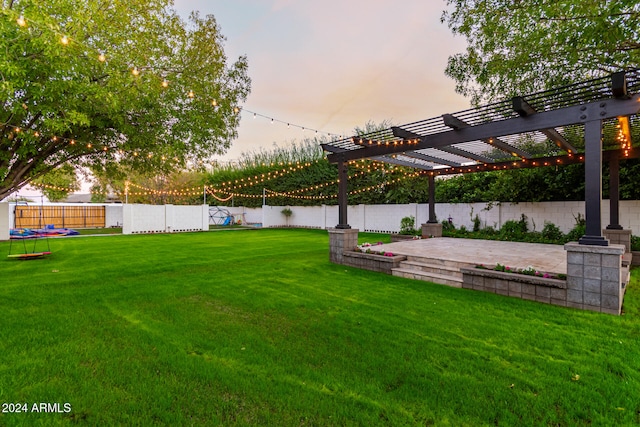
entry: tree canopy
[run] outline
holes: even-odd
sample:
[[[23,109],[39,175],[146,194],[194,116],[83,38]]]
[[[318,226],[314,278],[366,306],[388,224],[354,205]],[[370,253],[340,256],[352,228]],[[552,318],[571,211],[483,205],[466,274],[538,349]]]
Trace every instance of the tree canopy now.
[[[223,49],[224,38],[213,16],[201,17],[194,12],[186,24],[172,8],[172,0],[3,0],[0,16],[0,200],[33,180],[64,164],[104,170],[114,163],[120,163],[137,170],[174,170],[190,160],[200,160],[225,151],[236,134],[240,105],[247,97],[250,87],[245,56],[229,65]]]
[[[637,0],[571,0],[565,1],[543,0],[531,1],[509,0],[447,0],[449,9],[442,14],[442,21],[447,23],[453,32],[466,38],[468,45],[466,52],[454,55],[449,58],[446,74],[457,82],[456,90],[476,103],[492,101],[496,99],[534,92],[606,75],[612,72],[640,66],[640,7]]]

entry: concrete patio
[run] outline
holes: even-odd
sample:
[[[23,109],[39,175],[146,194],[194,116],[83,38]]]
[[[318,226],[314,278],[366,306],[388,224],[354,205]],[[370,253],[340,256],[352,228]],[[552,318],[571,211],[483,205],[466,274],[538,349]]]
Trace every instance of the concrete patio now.
[[[567,254],[563,246],[559,245],[466,239],[441,237],[416,240],[409,240],[376,246],[372,249],[395,253],[394,254],[451,261],[460,263],[494,265],[499,263],[514,268],[525,268],[531,266],[540,271],[567,274]]]

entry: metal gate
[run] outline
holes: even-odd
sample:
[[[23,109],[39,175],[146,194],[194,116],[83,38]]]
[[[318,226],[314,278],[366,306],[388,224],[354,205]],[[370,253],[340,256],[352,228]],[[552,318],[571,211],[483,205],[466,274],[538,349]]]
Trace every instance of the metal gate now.
[[[15,206],[14,228],[43,228],[47,225],[52,225],[56,228],[101,228],[105,227],[105,206]]]

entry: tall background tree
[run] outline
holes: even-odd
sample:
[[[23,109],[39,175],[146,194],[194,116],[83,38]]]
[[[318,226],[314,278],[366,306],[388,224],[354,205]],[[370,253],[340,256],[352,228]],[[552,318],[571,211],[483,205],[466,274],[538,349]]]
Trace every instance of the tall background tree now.
[[[457,82],[457,91],[471,98],[475,104],[493,101],[603,76],[612,72],[640,66],[640,6],[637,0],[571,0],[565,1],[543,0],[530,1],[512,0],[447,0],[448,10],[443,13],[442,21],[447,23],[453,32],[466,38],[468,45],[466,52],[454,55],[449,58],[446,74]]]
[[[140,171],[170,171],[181,167],[188,161],[197,161],[225,151],[235,135],[239,119],[239,107],[249,93],[250,85],[245,56],[229,65],[223,49],[224,39],[213,16],[202,17],[192,13],[188,24],[181,20],[173,9],[171,0],[3,0],[0,15],[0,170],[0,200],[37,178],[65,164],[105,171],[115,162]]]

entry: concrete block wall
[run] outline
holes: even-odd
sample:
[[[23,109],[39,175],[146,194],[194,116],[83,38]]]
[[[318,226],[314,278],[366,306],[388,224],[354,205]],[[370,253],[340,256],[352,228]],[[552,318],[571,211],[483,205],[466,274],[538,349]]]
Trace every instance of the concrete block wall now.
[[[622,245],[596,246],[580,245],[574,241],[564,245],[567,252],[567,306],[612,314],[620,315],[625,289],[621,281],[622,263],[622,255],[626,248]]]
[[[463,268],[463,288],[499,294],[506,296],[529,300],[549,304],[561,306],[567,306],[567,285],[564,280],[550,279],[546,279],[529,276],[487,270]]]
[[[328,230],[329,234],[329,258],[331,263],[344,264],[344,251],[350,251],[357,246],[359,229],[339,229],[331,228]]]
[[[425,210],[425,205],[415,204],[402,204],[400,205],[362,205],[362,211],[363,217],[361,220],[362,224],[358,227],[364,231],[391,233],[399,231],[402,218],[406,217],[413,216],[415,220],[415,228],[419,228],[421,224],[427,221],[428,217],[428,206]]]
[[[165,229],[168,232],[204,231],[208,230],[208,205],[192,206],[169,205],[165,205],[166,211],[165,216],[166,220]]]
[[[162,205],[151,205],[125,204],[123,207],[123,234],[150,233],[158,233],[165,232],[165,207]]]
[[[362,269],[379,272],[391,275],[392,274],[392,270],[399,267],[401,262],[407,259],[407,257],[403,255],[388,256],[372,254],[360,253],[347,251],[343,253],[342,264],[345,265]]]
[[[105,227],[109,228],[110,227],[122,227],[123,223],[123,205],[105,205]]]
[[[451,204],[447,203],[437,203],[435,207],[438,223],[450,218],[456,227],[463,225],[469,229],[473,228],[473,220],[477,214],[483,226],[490,226],[499,229],[508,220],[520,220],[522,213],[526,215],[530,230],[541,231],[546,220],[553,223],[566,233],[576,225],[576,219],[580,214],[584,219],[584,202],[546,202],[510,204],[468,203]],[[428,204],[403,204],[401,205],[356,205],[348,206],[347,215],[348,224],[363,231],[372,231],[390,233],[400,232],[400,222],[403,217],[412,216],[416,217],[416,228],[428,221]],[[293,213],[289,221],[290,226],[327,229],[338,225],[338,206],[321,205],[310,207],[290,206]],[[264,227],[286,227],[286,218],[280,213],[285,206],[266,206],[261,208],[226,208],[233,212],[237,210],[251,215],[251,220],[247,215],[247,222],[262,223]],[[630,229],[634,235],[640,235],[640,201],[620,201],[620,224],[626,229]],[[609,225],[609,200],[602,200],[602,227]]]
[[[0,202],[0,241],[10,240],[10,228],[12,228],[11,213],[10,206],[8,202]]]
[[[208,212],[208,205],[192,206],[154,205],[124,204],[123,207],[123,234],[154,233],[194,231],[203,231],[208,230],[209,225]]]

